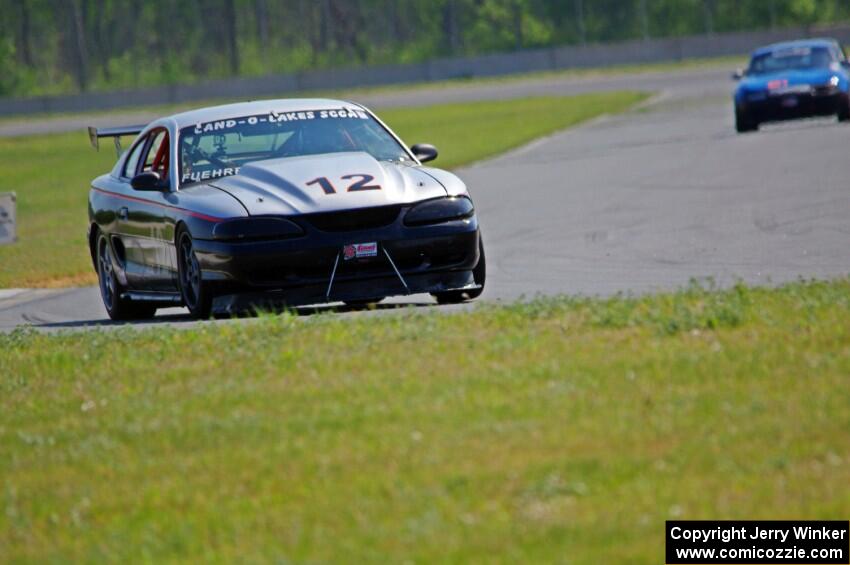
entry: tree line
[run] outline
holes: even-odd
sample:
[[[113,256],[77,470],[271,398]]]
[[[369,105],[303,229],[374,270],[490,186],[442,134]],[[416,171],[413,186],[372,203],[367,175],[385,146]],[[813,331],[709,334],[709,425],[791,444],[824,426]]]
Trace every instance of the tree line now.
[[[850,0],[0,0],[0,95],[34,95],[141,87],[237,76],[251,76],[339,66],[417,62],[436,57],[487,53],[550,46],[662,37],[847,21],[850,17]]]

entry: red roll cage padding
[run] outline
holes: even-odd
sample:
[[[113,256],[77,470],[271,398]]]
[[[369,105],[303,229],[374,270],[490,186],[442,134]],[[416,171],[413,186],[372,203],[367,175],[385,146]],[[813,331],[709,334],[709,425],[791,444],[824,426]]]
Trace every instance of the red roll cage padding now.
[[[163,177],[167,176],[169,163],[168,160],[169,136],[167,131],[165,131],[165,136],[159,148],[152,164],[151,171],[160,172]]]

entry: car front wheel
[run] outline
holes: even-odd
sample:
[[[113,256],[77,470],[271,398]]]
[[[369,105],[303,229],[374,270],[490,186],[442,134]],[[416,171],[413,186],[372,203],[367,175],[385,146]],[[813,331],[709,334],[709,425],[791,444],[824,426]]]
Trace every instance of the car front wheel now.
[[[841,94],[839,98],[837,114],[837,118],[839,122],[845,122],[850,121],[850,94]]]
[[[213,298],[209,283],[203,281],[201,268],[195,252],[192,238],[188,231],[181,229],[178,234],[177,242],[179,287],[183,301],[193,317],[199,319],[207,319],[211,316]]]
[[[475,284],[479,285],[479,288],[468,290],[460,290],[435,293],[432,294],[439,304],[448,304],[457,303],[478,298],[483,292],[486,279],[486,261],[483,243],[483,238],[479,237],[479,260],[473,271],[473,277]]]
[[[736,107],[735,118],[736,131],[739,133],[743,133],[757,131],[759,127],[758,122],[748,115],[746,111]]]

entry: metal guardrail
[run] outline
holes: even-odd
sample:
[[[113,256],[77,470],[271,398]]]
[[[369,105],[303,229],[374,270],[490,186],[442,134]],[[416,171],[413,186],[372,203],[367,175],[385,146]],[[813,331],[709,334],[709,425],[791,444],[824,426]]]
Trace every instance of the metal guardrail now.
[[[16,230],[16,195],[13,193],[0,193],[0,245],[9,244],[13,243],[17,241]]]

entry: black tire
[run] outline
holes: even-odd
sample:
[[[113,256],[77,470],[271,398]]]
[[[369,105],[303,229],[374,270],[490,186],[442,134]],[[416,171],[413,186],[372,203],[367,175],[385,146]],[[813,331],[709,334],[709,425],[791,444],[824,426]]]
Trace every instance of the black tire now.
[[[439,304],[453,304],[475,299],[483,293],[486,280],[486,261],[483,243],[483,238],[479,237],[479,260],[473,270],[473,278],[475,283],[479,285],[479,288],[471,290],[450,291],[431,294],[436,299]]]
[[[849,121],[850,121],[850,95],[846,94],[842,94],[839,98],[837,114],[838,121],[843,123]]]
[[[758,122],[747,115],[745,111],[741,110],[736,107],[735,120],[736,131],[739,133],[745,133],[759,130],[759,126]]]
[[[213,293],[209,283],[203,281],[202,272],[194,248],[192,237],[186,229],[181,227],[178,231],[176,239],[178,266],[178,282],[183,302],[195,319],[209,319],[212,311]]]
[[[134,303],[127,299],[122,298],[124,288],[118,280],[114,270],[115,260],[112,248],[105,234],[101,233],[97,235],[96,254],[96,261],[100,292],[107,313],[112,320],[121,321],[153,318],[157,307],[142,303]]]

